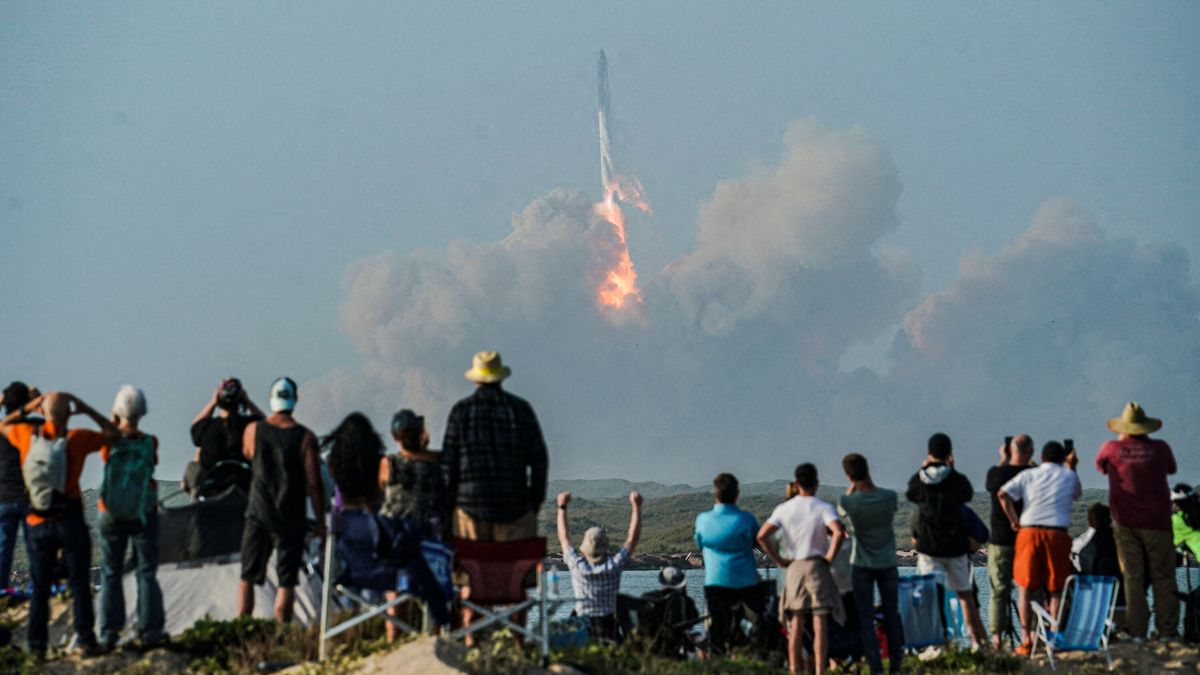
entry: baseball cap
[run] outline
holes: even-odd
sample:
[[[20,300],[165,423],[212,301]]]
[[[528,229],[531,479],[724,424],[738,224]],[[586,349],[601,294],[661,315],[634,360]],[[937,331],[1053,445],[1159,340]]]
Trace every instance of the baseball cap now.
[[[298,396],[296,383],[290,377],[280,377],[274,381],[270,390],[269,403],[270,411],[275,412],[291,411],[295,408]]]

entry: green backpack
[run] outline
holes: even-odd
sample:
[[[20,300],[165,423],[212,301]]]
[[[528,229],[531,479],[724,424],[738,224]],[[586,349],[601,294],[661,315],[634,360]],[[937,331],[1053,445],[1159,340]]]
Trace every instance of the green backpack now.
[[[103,479],[100,489],[100,496],[110,517],[116,522],[147,522],[148,509],[153,502],[151,490],[155,459],[153,436],[144,435],[139,438],[121,438],[111,447],[105,467]]]

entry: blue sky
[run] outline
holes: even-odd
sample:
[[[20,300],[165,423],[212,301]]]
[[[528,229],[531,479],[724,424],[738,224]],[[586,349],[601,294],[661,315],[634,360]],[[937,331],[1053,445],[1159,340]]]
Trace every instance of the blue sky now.
[[[781,160],[781,138],[793,122],[810,118],[831,129],[861,128],[887,150],[899,175],[898,225],[872,246],[905,250],[919,268],[923,293],[952,285],[964,252],[996,252],[1017,237],[1047,198],[1069,195],[1113,238],[1178,245],[1194,260],[1200,253],[1200,88],[1200,8],[1188,3],[876,3],[851,8],[769,3],[734,9],[719,3],[582,4],[386,3],[3,4],[0,8],[0,228],[9,254],[0,271],[7,292],[0,301],[0,377],[71,390],[106,408],[119,383],[144,385],[153,411],[145,424],[164,439],[164,472],[175,474],[188,454],[187,424],[222,376],[236,372],[261,400],[272,377],[286,372],[306,381],[362,362],[338,326],[347,266],[380,251],[442,251],[451,240],[497,241],[510,232],[510,219],[532,200],[561,185],[597,192],[594,61],[601,47],[609,53],[618,163],[642,179],[655,210],[653,217],[631,216],[630,252],[645,277],[692,249],[699,210],[719,181],[749,176]],[[578,473],[603,474],[603,468],[581,464]]]

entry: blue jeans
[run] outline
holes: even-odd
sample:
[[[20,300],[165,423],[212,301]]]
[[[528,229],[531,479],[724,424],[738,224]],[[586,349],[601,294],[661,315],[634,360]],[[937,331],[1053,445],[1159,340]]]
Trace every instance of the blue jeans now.
[[[107,513],[100,513],[98,517],[101,555],[100,636],[103,644],[115,646],[125,625],[126,615],[122,580],[127,544],[132,543],[137,582],[137,600],[138,634],[143,643],[156,642],[163,638],[164,614],[162,593],[156,577],[159,558],[158,541],[158,518],[156,512],[150,510],[146,525],[114,522]]]
[[[859,616],[863,644],[872,673],[883,673],[880,650],[875,630],[875,620],[874,589],[878,587],[884,618],[884,626],[887,638],[891,672],[898,672],[903,658],[903,635],[898,610],[898,572],[896,567],[879,569],[852,566],[852,585]]]
[[[0,503],[0,588],[5,588],[10,585],[14,551],[19,531],[27,511],[27,503],[22,501],[10,503]]]
[[[44,652],[48,641],[49,601],[59,551],[61,550],[67,573],[67,582],[72,594],[73,625],[79,645],[96,644],[94,629],[95,618],[89,578],[91,551],[90,535],[83,514],[82,502],[74,502],[64,514],[44,523],[26,526],[26,543],[29,557],[33,591],[30,603],[28,631],[28,644],[31,651]]]

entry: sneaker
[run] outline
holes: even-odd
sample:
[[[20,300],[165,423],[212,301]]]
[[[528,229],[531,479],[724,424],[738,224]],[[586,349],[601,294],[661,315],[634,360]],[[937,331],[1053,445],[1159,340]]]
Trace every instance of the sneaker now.
[[[1180,642],[1180,636],[1177,634],[1160,634],[1155,638],[1158,642],[1171,644]]]
[[[138,651],[143,652],[147,652],[162,647],[167,647],[170,643],[170,638],[168,634],[163,634],[158,637],[153,639],[139,639],[137,646]]]
[[[1016,647],[1014,651],[1016,655],[1023,656],[1030,656],[1032,652],[1032,646],[1031,642],[1023,642]]]

